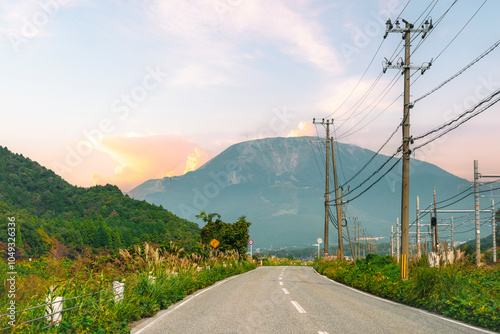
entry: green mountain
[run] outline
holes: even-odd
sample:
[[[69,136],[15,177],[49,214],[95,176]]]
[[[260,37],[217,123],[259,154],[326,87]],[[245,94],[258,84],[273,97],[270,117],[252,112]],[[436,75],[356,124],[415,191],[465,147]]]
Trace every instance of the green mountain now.
[[[142,241],[159,242],[179,240],[185,245],[193,244],[199,239],[200,229],[196,224],[175,215],[159,206],[136,200],[124,194],[115,186],[108,185],[85,188],[72,186],[52,171],[27,158],[11,152],[6,148],[0,146],[0,231],[0,249],[4,249],[7,238],[7,217],[14,217],[17,224],[16,242],[26,255],[37,256],[51,250],[59,252],[61,256],[72,255],[86,246],[93,248],[107,249],[113,251],[120,247],[126,247]]]
[[[244,214],[251,223],[250,236],[255,241],[254,248],[311,247],[318,237],[323,237],[324,211],[324,144],[310,143],[319,139],[315,137],[299,137],[295,138],[270,138],[239,143],[230,147],[197,170],[178,177],[149,180],[128,192],[131,197],[164,206],[181,217],[191,220],[202,210],[220,213],[227,221],[235,220]],[[363,228],[374,237],[389,237],[391,226],[396,224],[396,218],[400,216],[401,198],[401,166],[400,164],[368,191],[346,206],[347,217],[357,217]],[[437,191],[438,201],[452,196],[469,187],[470,182],[455,176],[432,164],[412,159],[410,170],[411,174],[410,189],[410,217],[412,222],[415,215],[415,197],[420,196],[420,209],[425,209],[433,200],[433,186]],[[340,185],[356,174],[375,152],[352,145],[336,143],[336,155]],[[352,189],[366,179],[387,160],[387,156],[377,155],[369,166],[347,185]],[[472,196],[456,205],[473,207]],[[337,239],[335,229],[330,226],[330,245]],[[364,189],[381,176],[380,172],[358,190]],[[391,160],[386,167],[390,166],[397,160]],[[351,197],[361,192],[356,190]],[[333,177],[330,181],[333,189]]]

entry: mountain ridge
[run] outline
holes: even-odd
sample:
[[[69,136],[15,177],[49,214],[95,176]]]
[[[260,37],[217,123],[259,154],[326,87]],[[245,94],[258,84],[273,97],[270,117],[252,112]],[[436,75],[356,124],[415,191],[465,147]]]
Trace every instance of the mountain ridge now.
[[[16,240],[21,240],[17,246],[31,256],[39,256],[56,248],[60,249],[60,254],[74,256],[85,247],[106,249],[112,252],[143,241],[160,243],[172,240],[179,240],[185,245],[194,245],[199,238],[200,229],[198,225],[177,216],[159,206],[133,199],[123,194],[117,186],[109,185],[86,188],[73,186],[51,170],[24,156],[10,152],[7,148],[0,146],[0,215],[15,218],[17,223]],[[0,242],[7,240],[7,228],[0,228]],[[0,223],[2,227],[7,225],[6,219],[1,219]]]
[[[247,141],[232,145],[197,170],[177,177],[149,180],[131,190],[128,194],[132,197],[165,206],[183,218],[191,219],[202,210],[219,213],[231,221],[244,214],[253,224],[250,230],[255,242],[254,247],[269,247],[273,244],[279,247],[308,246],[323,234],[324,196],[324,147],[321,152],[312,150],[310,142],[318,137],[304,137],[282,138],[278,137]],[[375,236],[388,236],[400,210],[401,178],[398,166],[358,199],[346,207],[348,217],[358,217],[366,229]],[[448,198],[469,186],[469,181],[458,177],[432,164],[412,159],[411,166],[410,200],[420,195],[421,203],[431,202],[433,186],[437,188],[439,198]],[[336,153],[340,184],[354,175],[376,152],[350,144],[336,143]],[[384,155],[376,155],[371,165],[351,183],[357,185],[372,174],[373,170],[389,158]],[[364,189],[382,174],[378,174],[360,189]],[[330,240],[336,240],[331,226]],[[386,166],[392,165],[394,158]]]

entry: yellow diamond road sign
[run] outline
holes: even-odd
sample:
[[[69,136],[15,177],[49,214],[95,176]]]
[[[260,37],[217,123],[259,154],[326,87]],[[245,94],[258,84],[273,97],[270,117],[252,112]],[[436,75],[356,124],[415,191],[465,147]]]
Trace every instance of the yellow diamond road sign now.
[[[215,239],[213,239],[210,243],[211,246],[215,248],[221,243],[217,240]]]

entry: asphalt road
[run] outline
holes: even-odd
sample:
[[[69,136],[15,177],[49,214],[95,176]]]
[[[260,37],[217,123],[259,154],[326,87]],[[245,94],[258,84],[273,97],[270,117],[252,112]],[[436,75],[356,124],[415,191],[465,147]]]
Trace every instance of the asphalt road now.
[[[490,333],[492,332],[373,296],[332,281],[318,274],[311,267],[259,267],[258,269],[225,280],[198,292],[152,317],[135,324],[132,334],[175,333],[216,333],[220,334],[247,333],[298,333],[332,334],[337,333]]]

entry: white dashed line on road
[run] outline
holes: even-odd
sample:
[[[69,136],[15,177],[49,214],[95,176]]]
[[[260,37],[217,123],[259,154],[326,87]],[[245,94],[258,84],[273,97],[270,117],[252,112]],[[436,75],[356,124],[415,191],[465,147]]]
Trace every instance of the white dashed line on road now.
[[[285,294],[290,294],[288,290],[286,288],[282,288],[282,290],[283,290]]]
[[[308,313],[295,301],[291,301],[291,302],[298,311],[300,313]]]
[[[282,280],[281,282],[280,280],[279,285],[281,285],[282,287],[283,283]]]

